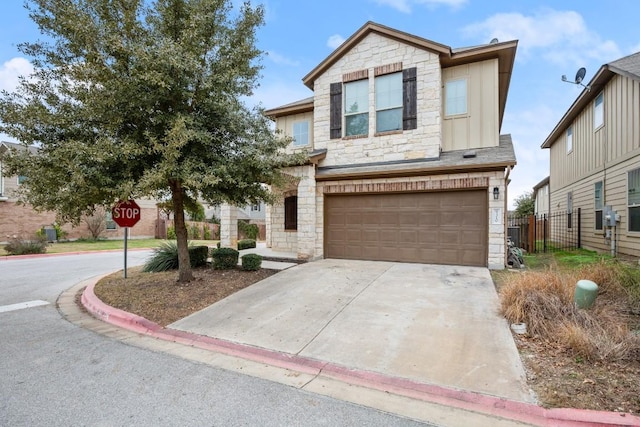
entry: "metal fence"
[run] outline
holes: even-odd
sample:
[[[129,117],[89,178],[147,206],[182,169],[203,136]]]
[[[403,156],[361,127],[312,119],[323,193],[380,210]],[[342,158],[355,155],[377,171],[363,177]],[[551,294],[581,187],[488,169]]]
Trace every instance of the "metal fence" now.
[[[550,252],[576,249],[581,247],[581,208],[570,211],[560,211],[548,214],[521,217],[513,215],[508,215],[508,236],[516,246],[522,248],[531,253],[538,252]]]

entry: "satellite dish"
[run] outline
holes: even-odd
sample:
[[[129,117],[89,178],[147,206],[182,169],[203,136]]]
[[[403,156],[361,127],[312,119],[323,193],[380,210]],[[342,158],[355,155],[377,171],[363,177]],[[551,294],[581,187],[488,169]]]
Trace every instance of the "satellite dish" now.
[[[492,40],[491,38],[490,44],[495,44],[499,42],[498,38],[493,38]]]
[[[573,82],[568,80],[565,74],[561,78],[563,82],[571,83],[582,86],[588,90],[586,91],[590,91],[591,87],[582,83],[586,74],[586,70],[584,67],[580,67],[576,73],[575,78]]]
[[[577,72],[575,78],[575,82],[576,84],[580,84],[584,78],[586,74],[586,69],[583,67],[581,67]]]

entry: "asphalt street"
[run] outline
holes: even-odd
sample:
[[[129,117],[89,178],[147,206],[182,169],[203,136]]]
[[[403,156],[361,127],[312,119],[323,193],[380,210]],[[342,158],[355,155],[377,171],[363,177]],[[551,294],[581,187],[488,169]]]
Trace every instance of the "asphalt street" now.
[[[0,405],[0,426],[232,426],[415,426],[424,424],[269,381],[224,370],[171,355],[133,346],[82,328],[63,319],[54,304],[59,294],[82,280],[122,268],[122,252],[20,259],[0,259]],[[150,252],[131,251],[128,258],[130,267],[144,262]],[[44,301],[39,305],[29,308],[15,309],[17,304],[30,301]]]

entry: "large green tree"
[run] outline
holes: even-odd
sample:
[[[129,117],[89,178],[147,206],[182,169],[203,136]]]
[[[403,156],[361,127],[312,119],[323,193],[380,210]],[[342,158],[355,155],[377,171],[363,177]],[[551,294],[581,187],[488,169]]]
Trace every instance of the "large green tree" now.
[[[26,4],[31,16],[45,37],[40,41],[21,44],[19,49],[33,60],[35,74],[22,80],[15,93],[3,92],[0,98],[0,130],[28,145],[35,144],[40,148],[35,156],[27,150],[15,151],[7,162],[8,172],[28,176],[21,197],[38,209],[56,211],[62,220],[77,223],[83,215],[90,215],[97,206],[111,207],[117,200],[141,197],[170,198],[173,207],[179,253],[179,282],[192,280],[187,244],[187,232],[184,221],[184,205],[199,199],[213,205],[225,202],[239,204],[273,200],[272,195],[261,183],[276,183],[283,179],[278,169],[300,159],[280,154],[287,141],[276,136],[259,108],[249,108],[242,101],[257,87],[262,53],[256,46],[255,31],[263,22],[263,8],[246,3],[236,10],[229,0],[90,0],[29,0]]]
[[[515,212],[517,216],[526,216],[533,215],[535,210],[535,201],[532,192],[525,192],[519,196],[515,199],[515,203],[516,207]]]

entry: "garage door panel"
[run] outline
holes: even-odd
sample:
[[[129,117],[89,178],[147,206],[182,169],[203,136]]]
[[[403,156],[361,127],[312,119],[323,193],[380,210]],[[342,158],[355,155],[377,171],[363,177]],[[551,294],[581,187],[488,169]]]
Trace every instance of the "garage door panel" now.
[[[488,221],[487,190],[445,192],[400,194],[380,194],[327,196],[325,200],[326,216],[325,227],[326,245],[325,256],[329,258],[342,258],[487,266]]]

